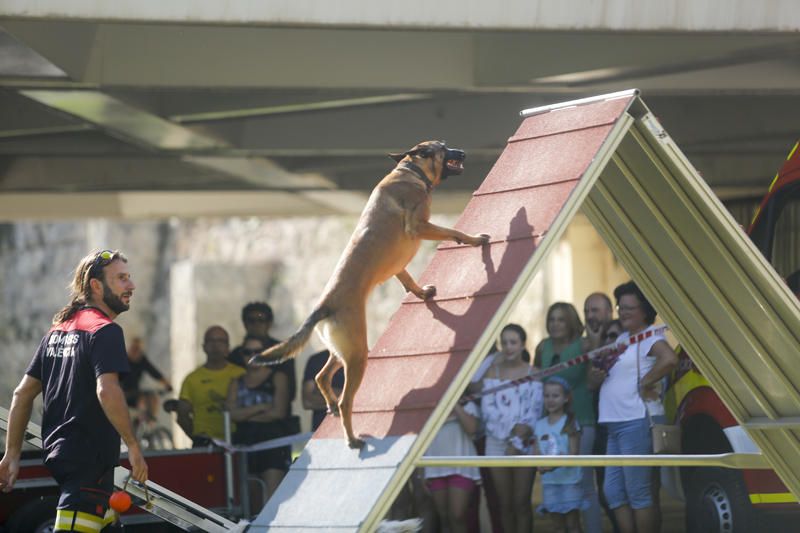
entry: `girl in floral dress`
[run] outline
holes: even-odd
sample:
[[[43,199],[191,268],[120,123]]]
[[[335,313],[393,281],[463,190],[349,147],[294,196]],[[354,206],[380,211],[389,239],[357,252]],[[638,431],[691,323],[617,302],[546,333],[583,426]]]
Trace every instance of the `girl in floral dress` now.
[[[481,397],[481,417],[486,433],[486,456],[526,455],[532,453],[531,442],[534,424],[541,414],[542,406],[542,385],[540,381],[530,381]],[[534,525],[531,504],[531,495],[536,470],[527,468],[492,468],[491,473],[500,504],[503,528],[506,533],[529,533]],[[480,381],[481,390],[487,390],[531,374],[534,370],[523,358],[527,336],[523,328],[515,324],[508,324],[501,332],[501,351],[493,356],[492,363]]]

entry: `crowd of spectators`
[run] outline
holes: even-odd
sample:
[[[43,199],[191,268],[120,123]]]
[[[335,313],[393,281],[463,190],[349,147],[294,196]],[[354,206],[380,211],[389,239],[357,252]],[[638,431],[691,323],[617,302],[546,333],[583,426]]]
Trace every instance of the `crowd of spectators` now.
[[[630,343],[628,339],[653,327],[657,313],[633,281],[614,289],[618,317],[615,321],[612,300],[604,293],[593,293],[584,301],[584,325],[574,305],[558,301],[549,307],[546,318],[546,337],[536,346],[532,359],[526,351],[527,332],[517,324],[507,324],[501,332],[499,347],[487,355],[466,392],[479,395],[479,400],[466,403],[453,412],[426,454],[448,456],[480,454],[495,456],[540,454],[545,455],[644,455],[652,453],[651,424],[664,421],[662,398],[667,379],[677,364],[677,356],[658,329],[643,342]],[[533,532],[536,515],[550,516],[556,531],[598,533],[603,531],[602,509],[615,533],[656,532],[660,530],[658,469],[650,467],[624,467],[586,468],[565,466],[554,468],[495,468],[482,472],[481,485],[469,469],[440,471],[427,468],[423,476],[438,515],[425,531],[479,531],[474,507],[484,492],[493,532]],[[590,351],[606,346],[604,357],[575,364],[566,363]],[[532,514],[532,487],[538,478],[542,488],[542,505]],[[540,380],[537,375],[550,367],[555,374]],[[464,444],[464,435],[476,443],[474,449]],[[501,385],[514,385],[496,391]]]
[[[500,333],[499,346],[486,356],[465,393],[478,394],[480,399],[457,404],[425,454],[450,456],[483,454],[490,456],[545,454],[651,454],[650,425],[663,419],[661,396],[666,380],[678,359],[662,334],[655,333],[639,344],[624,344],[629,337],[652,327],[657,313],[632,281],[613,291],[619,318],[614,321],[612,300],[603,293],[592,293],[584,302],[584,325],[574,305],[558,301],[549,307],[546,318],[546,336],[535,348],[533,356],[527,351],[527,332],[519,325],[507,324]],[[642,467],[489,468],[421,468],[414,501],[430,503],[424,526],[425,531],[478,532],[478,504],[484,494],[494,532],[531,532],[537,515],[549,515],[559,531],[601,533],[603,508],[615,532],[659,531],[658,469]],[[230,350],[228,333],[220,326],[209,326],[202,341],[207,362],[188,375],[182,384],[177,407],[178,423],[196,446],[208,446],[215,439],[224,439],[223,410],[231,413],[233,444],[252,444],[300,433],[299,418],[290,411],[296,392],[294,359],[277,366],[248,366],[250,358],[278,342],[269,335],[274,313],[268,304],[254,301],[243,308],[241,318],[247,334],[240,345]],[[248,471],[265,485],[264,502],[274,492],[292,463],[290,445],[248,454]],[[312,413],[311,430],[316,430],[324,419],[326,406],[314,379],[329,354],[324,350],[309,357],[300,383],[303,407]],[[566,363],[600,346],[618,346],[613,358],[565,365],[554,375],[543,380],[536,377],[540,371]],[[542,486],[543,503],[534,514],[531,502],[537,472]],[[344,380],[340,370],[332,383],[338,393]],[[513,381],[515,385],[483,394]]]

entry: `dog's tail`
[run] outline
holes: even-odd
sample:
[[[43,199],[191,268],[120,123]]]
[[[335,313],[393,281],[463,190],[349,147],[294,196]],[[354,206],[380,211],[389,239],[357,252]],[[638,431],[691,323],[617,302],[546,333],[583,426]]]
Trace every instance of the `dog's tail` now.
[[[422,519],[417,518],[400,521],[396,521],[382,520],[375,533],[415,533],[421,531],[423,523]]]
[[[326,306],[320,306],[312,312],[302,325],[299,330],[286,340],[274,346],[255,356],[250,360],[249,364],[260,365],[278,365],[296,356],[308,341],[316,324],[322,320],[330,316],[333,312]]]

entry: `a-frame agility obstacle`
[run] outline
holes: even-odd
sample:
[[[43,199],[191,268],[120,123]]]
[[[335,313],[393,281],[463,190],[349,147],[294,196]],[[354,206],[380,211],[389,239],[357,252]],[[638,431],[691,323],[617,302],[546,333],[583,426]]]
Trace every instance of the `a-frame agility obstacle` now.
[[[466,233],[490,233],[492,243],[482,249],[442,243],[419,282],[436,284],[439,292],[432,303],[407,297],[372,350],[367,372],[355,402],[354,427],[368,442],[363,451],[350,450],[343,441],[338,420],[328,417],[290,470],[281,486],[254,522],[250,531],[374,531],[469,381],[527,284],[531,281],[579,208],[583,209],[608,246],[646,294],[693,360],[793,494],[800,496],[800,391],[800,305],[689,163],[634,90],[524,111],[521,125],[455,226]]]

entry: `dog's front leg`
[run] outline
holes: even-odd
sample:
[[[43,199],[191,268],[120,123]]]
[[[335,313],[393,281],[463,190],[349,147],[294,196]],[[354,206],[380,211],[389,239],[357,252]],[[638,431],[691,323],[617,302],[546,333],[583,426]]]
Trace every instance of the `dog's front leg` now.
[[[427,300],[436,295],[436,288],[432,285],[427,285],[423,287],[420,287],[408,272],[404,269],[400,273],[396,274],[397,279],[400,281],[406,291],[412,293],[420,299],[423,300]]]
[[[461,244],[467,244],[471,246],[481,246],[487,244],[490,238],[488,234],[471,235],[452,229],[439,226],[426,221],[421,221],[416,224],[417,235],[421,238],[427,240],[451,240]]]

